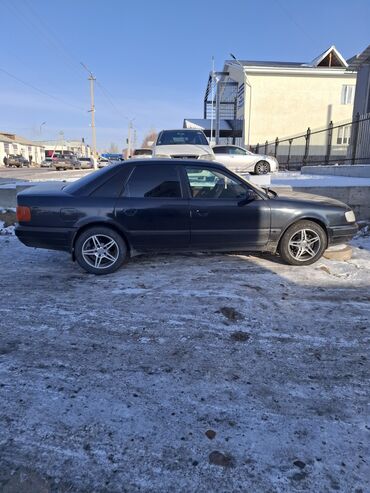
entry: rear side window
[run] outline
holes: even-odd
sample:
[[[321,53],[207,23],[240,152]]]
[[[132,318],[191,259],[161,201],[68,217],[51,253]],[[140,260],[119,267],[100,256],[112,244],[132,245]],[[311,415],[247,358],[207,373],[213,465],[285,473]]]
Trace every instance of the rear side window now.
[[[121,192],[124,185],[124,182],[127,176],[127,170],[123,170],[116,174],[96,189],[91,195],[95,197],[113,198],[117,198]]]
[[[143,165],[135,167],[125,187],[123,197],[138,198],[182,198],[179,174],[177,167],[169,165],[159,165],[153,164],[151,165]]]

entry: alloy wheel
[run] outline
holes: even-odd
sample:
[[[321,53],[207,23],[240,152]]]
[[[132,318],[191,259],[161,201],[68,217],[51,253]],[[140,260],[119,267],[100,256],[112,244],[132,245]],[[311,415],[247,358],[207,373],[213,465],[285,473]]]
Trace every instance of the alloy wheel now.
[[[303,229],[294,233],[290,239],[288,245],[289,252],[292,257],[296,260],[302,262],[309,260],[315,257],[318,253],[321,247],[321,241],[320,237],[317,232],[310,229]]]
[[[118,245],[114,239],[106,235],[100,234],[96,234],[87,238],[83,244],[82,249],[82,255],[87,264],[97,269],[107,269],[116,263],[120,253]]]
[[[268,163],[264,162],[260,162],[259,164],[258,162],[256,169],[257,167],[257,173],[260,174],[267,174],[269,170],[269,166]]]

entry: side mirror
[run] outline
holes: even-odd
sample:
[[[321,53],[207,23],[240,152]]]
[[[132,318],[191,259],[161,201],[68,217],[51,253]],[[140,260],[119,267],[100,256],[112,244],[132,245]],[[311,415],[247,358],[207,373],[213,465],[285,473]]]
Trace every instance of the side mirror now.
[[[256,199],[256,195],[254,191],[251,189],[247,189],[245,192],[245,196],[238,202],[238,206],[243,206],[248,204]]]

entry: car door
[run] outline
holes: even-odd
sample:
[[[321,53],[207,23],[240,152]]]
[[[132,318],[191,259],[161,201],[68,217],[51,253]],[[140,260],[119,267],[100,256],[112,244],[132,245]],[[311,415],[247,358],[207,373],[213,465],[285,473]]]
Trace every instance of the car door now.
[[[115,217],[127,234],[134,249],[142,251],[153,250],[184,249],[189,248],[190,238],[190,223],[189,200],[183,193],[178,166],[170,162],[163,164],[157,163],[149,164],[139,163],[134,166],[121,195],[116,204],[115,211]]]
[[[253,171],[253,160],[251,160],[247,150],[236,146],[230,146],[228,150],[232,161],[232,166],[231,170],[238,173],[248,172]]]
[[[228,148],[229,150],[228,146],[215,146],[213,149],[214,155],[215,153],[216,161],[217,161],[221,163],[230,169],[232,168],[232,161],[233,161],[232,157],[229,153]]]
[[[189,189],[190,199],[191,231],[191,248],[201,248],[217,250],[262,248],[268,242],[270,234],[270,211],[269,200],[258,194],[253,189],[243,182],[221,170],[208,167],[194,166],[185,166],[185,173]],[[246,201],[247,194],[252,193],[255,197]]]

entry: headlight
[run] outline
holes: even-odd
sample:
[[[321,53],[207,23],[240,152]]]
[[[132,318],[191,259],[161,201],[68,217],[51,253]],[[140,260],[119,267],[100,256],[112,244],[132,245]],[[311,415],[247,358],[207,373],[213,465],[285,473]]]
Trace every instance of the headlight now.
[[[215,156],[212,154],[203,154],[198,157],[198,159],[203,160],[215,160]]]
[[[157,154],[154,156],[152,157],[159,158],[170,158],[170,157],[169,155],[161,154]]]
[[[349,222],[355,222],[356,219],[355,216],[354,212],[351,210],[346,212],[345,213],[345,217],[348,223]]]

